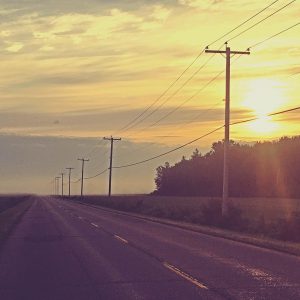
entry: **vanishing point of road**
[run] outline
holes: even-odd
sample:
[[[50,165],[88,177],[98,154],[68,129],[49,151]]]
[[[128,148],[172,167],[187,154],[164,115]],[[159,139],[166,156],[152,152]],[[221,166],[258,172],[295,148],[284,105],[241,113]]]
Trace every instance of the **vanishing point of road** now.
[[[203,234],[115,212],[50,197],[41,197],[35,199],[33,204],[23,217],[1,249],[0,258],[0,300],[67,300],[154,299],[179,300],[208,299],[256,299],[287,300],[300,299],[300,258],[295,256]]]

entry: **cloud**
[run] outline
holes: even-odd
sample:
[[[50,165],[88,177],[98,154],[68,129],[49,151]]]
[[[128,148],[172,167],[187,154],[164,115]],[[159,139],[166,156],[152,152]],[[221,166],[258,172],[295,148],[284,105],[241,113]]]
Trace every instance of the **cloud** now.
[[[265,6],[261,1],[245,1],[242,6],[238,0],[217,1],[213,0],[164,0],[160,1],[148,0],[135,1],[127,0],[93,0],[87,1],[77,0],[71,1],[9,0],[0,0],[1,31],[0,56],[5,75],[1,77],[0,133],[43,136],[44,140],[20,139],[17,147],[22,148],[22,143],[30,148],[29,141],[39,149],[43,146],[52,150],[47,159],[38,150],[30,150],[42,161],[54,160],[58,169],[67,162],[55,156],[64,151],[76,154],[74,149],[84,149],[86,141],[83,137],[101,137],[119,129],[140,114],[158,98],[208,43],[239,24]],[[139,133],[139,129],[152,124],[173,110],[199,90],[225,67],[224,57],[218,55],[211,57],[203,53],[194,65],[181,78],[162,100],[173,93],[195,72],[199,70],[196,76],[158,111],[131,131],[122,133],[124,139],[129,133],[138,141],[154,141],[157,148],[146,154],[151,155],[174,145],[179,144],[207,132],[223,122],[223,106],[217,106],[210,110],[211,105],[224,98],[224,77],[221,76],[190,101],[164,121]],[[299,54],[297,27],[253,50],[250,56],[243,57],[232,65],[232,119],[247,118],[250,112],[243,109],[242,101],[245,96],[246,87],[257,77],[281,77],[285,91],[289,90],[290,96],[286,98],[286,106],[296,104],[298,96],[296,80],[289,79],[292,84],[282,77],[298,71],[297,58]],[[298,17],[298,7],[294,6],[236,39],[231,46],[235,49],[241,50],[295,23]],[[17,157],[15,163],[22,165],[30,155],[29,151],[14,153],[12,148],[5,148],[5,157],[14,165],[12,157]],[[125,151],[125,144],[130,154],[121,154],[120,163],[140,158],[147,147],[135,158],[131,151],[138,143],[126,144],[124,140],[119,147]],[[65,138],[71,149],[66,145],[54,149],[51,144],[60,144],[60,140],[54,138],[47,145],[48,136],[77,136],[80,141],[72,143],[72,139]],[[152,182],[156,161],[151,169],[135,169]],[[206,144],[223,137],[221,132],[202,141]],[[32,186],[39,182],[40,173],[36,172],[32,181]],[[244,136],[234,128],[235,137]],[[135,180],[143,186],[141,176]],[[297,120],[293,118],[293,125],[298,126]],[[121,185],[127,190],[120,177]],[[3,143],[10,142],[2,138]]]
[[[12,43],[7,47],[6,48],[7,51],[15,53],[19,52],[22,48],[23,49],[24,46],[25,45],[19,42],[14,42],[16,43]]]
[[[25,135],[27,132],[37,135],[42,135],[46,134],[56,136],[63,134],[67,135],[83,137],[88,135],[93,136],[100,136],[109,134],[113,131],[119,131],[128,121],[133,119],[144,111],[144,108],[138,109],[130,109],[126,106],[118,108],[104,107],[100,109],[73,111],[62,113],[38,113],[10,112],[0,113],[0,133],[12,133]],[[156,115],[146,120],[140,125],[133,128],[128,132],[120,132],[125,138],[128,134],[137,132],[147,126],[147,130],[143,132],[150,138],[157,139],[157,134],[174,137],[174,128],[172,133],[172,127],[176,127],[177,137],[183,137],[188,126],[193,126],[209,128],[223,122],[224,114],[223,108],[208,109],[184,108],[178,113],[171,116],[153,127],[151,125],[157,120],[168,113],[171,107],[163,109]],[[244,119],[250,116],[250,110],[232,109],[232,115],[234,119]]]
[[[203,10],[205,9],[209,9],[213,7],[213,6],[225,1],[221,0],[178,0],[178,3],[181,5],[190,7],[195,8],[199,8]]]

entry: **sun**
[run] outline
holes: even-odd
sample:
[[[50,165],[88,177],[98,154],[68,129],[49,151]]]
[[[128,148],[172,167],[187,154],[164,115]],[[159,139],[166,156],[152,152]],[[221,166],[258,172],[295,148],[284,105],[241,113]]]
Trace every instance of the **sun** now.
[[[279,130],[280,126],[273,118],[267,115],[274,112],[275,112],[281,108],[284,105],[285,99],[284,91],[280,82],[274,80],[268,79],[257,79],[250,82],[246,92],[246,96],[242,104],[245,107],[253,111],[253,115],[259,119],[249,123],[247,126],[250,131],[262,134],[268,134],[273,133]]]
[[[263,135],[267,135],[275,132],[278,131],[279,127],[279,125],[278,123],[273,121],[271,117],[267,116],[261,116],[256,120],[247,124],[248,129],[252,131]]]

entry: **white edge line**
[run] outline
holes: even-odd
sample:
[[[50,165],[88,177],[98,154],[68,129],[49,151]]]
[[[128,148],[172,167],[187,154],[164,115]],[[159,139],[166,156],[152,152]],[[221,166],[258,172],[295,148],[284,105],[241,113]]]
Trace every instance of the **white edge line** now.
[[[128,241],[125,239],[124,239],[121,237],[117,235],[114,235],[115,238],[127,244],[128,244]]]
[[[196,279],[182,271],[174,266],[171,265],[166,262],[163,263],[164,266],[178,275],[182,277],[195,285],[200,288],[208,290],[208,287],[207,287]]]
[[[91,225],[98,228],[99,226],[97,224],[93,223],[91,223]]]

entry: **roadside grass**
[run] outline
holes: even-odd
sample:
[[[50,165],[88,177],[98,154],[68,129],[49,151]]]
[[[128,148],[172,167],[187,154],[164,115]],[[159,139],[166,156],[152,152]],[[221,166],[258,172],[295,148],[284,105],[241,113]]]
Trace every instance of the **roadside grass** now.
[[[0,246],[9,234],[13,228],[16,223],[20,220],[22,216],[31,205],[33,201],[33,197],[29,195],[20,195],[15,196],[0,196]]]
[[[277,240],[277,244],[284,249],[288,242],[292,242],[297,249],[296,252],[300,254],[300,199],[264,198],[230,198],[231,203],[230,214],[225,220],[221,215],[221,199],[209,197],[177,197],[138,195],[134,196],[113,196],[110,198],[103,196],[85,196],[82,201],[88,203],[122,211],[182,222],[193,225],[201,225],[207,232],[212,230],[220,235],[220,230],[228,236],[235,232],[236,233],[247,235],[254,240],[256,239],[265,240],[265,243],[270,243]],[[80,201],[80,197],[74,197],[71,199]]]

